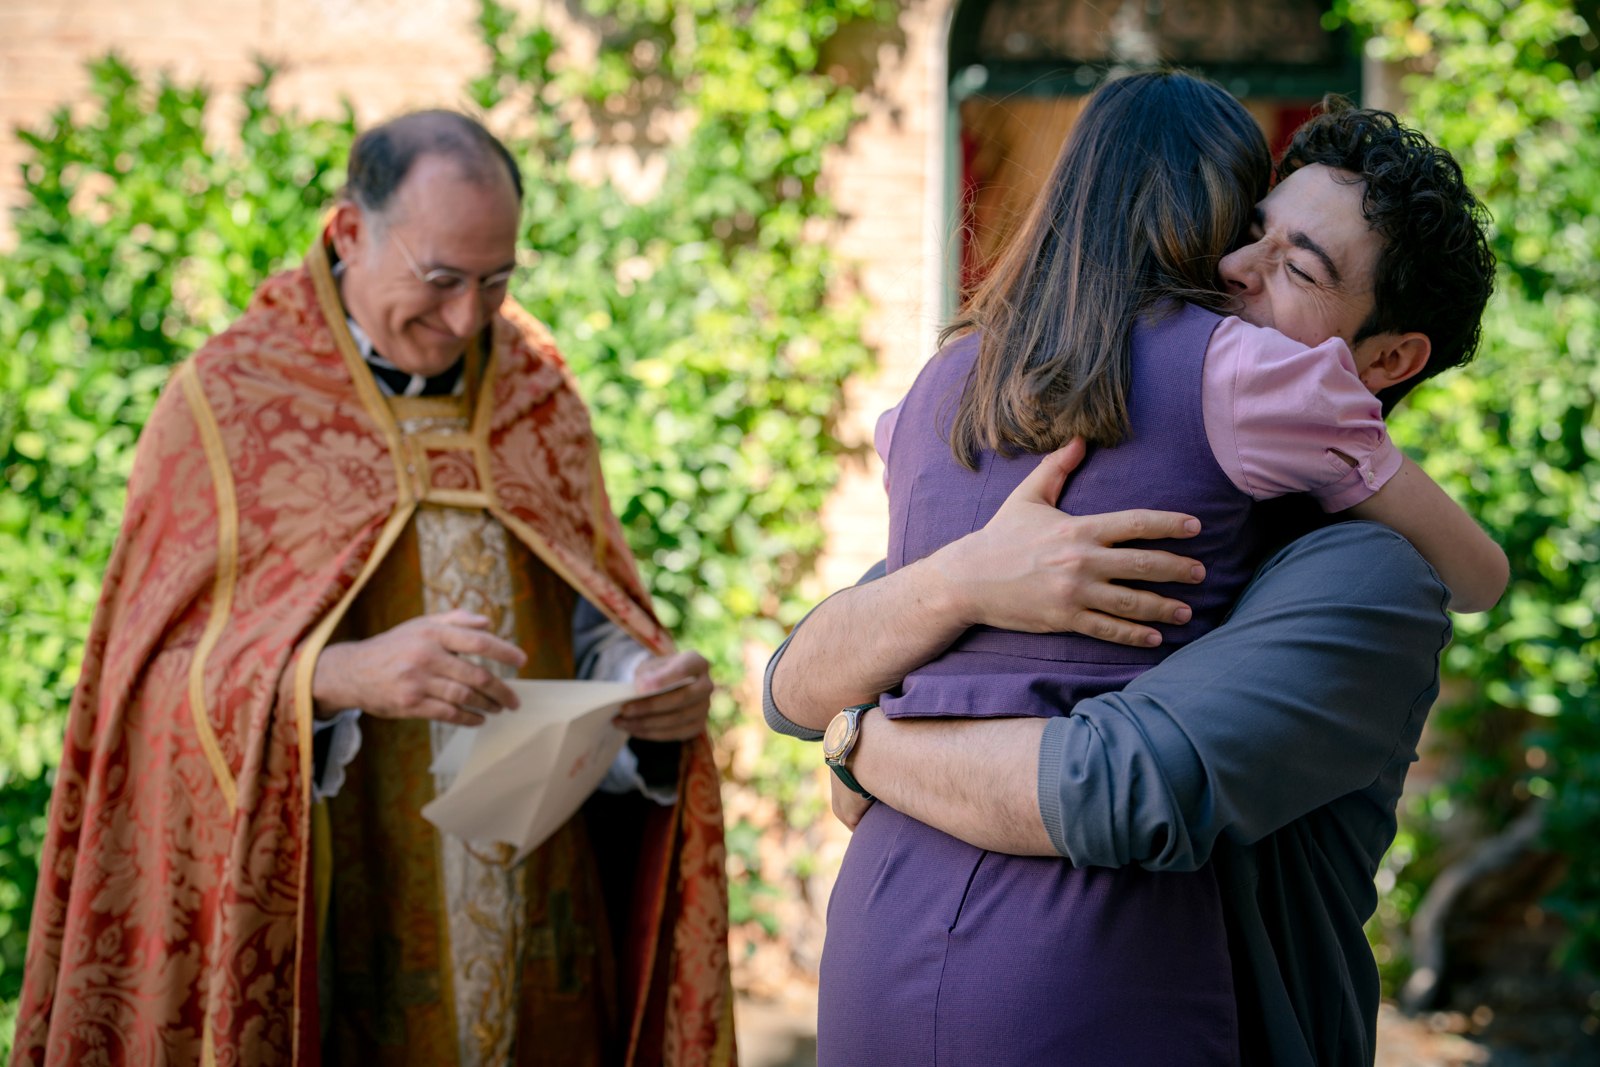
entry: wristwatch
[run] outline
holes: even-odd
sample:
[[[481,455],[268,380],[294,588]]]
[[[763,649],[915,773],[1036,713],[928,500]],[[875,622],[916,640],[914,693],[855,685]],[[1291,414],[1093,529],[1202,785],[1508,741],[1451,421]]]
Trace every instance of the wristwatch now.
[[[859,740],[861,718],[865,713],[878,706],[876,701],[845,708],[836,715],[827,728],[823,740],[823,751],[826,764],[847,788],[870,800],[872,796],[860,784],[845,764]]]

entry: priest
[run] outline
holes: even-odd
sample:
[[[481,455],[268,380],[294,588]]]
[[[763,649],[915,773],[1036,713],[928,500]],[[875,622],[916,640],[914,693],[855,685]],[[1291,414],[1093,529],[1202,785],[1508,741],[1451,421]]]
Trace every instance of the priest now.
[[[124,520],[88,643],[53,796],[16,1031],[16,1063],[686,1064],[733,1063],[722,828],[717,779],[705,731],[711,686],[703,657],[675,650],[656,619],[606,495],[588,415],[548,331],[508,301],[523,194],[514,158],[476,122],[451,112],[421,112],[369,130],[353,146],[346,190],[302,267],[267,280],[242,318],[179,367],[140,439]],[[524,862],[510,848],[441,834],[418,811],[449,782],[430,767],[450,735],[516,709],[509,678],[601,678],[675,690],[624,705],[617,723],[631,737],[597,795]]]

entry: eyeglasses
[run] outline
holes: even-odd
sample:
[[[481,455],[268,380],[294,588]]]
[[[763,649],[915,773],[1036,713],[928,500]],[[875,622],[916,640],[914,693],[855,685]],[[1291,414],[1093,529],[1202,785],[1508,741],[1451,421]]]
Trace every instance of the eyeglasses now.
[[[513,268],[476,278],[453,268],[439,267],[424,272],[409,249],[399,235],[391,231],[389,235],[399,249],[413,275],[442,300],[452,300],[475,287],[480,297],[491,299],[503,298],[517,270]]]

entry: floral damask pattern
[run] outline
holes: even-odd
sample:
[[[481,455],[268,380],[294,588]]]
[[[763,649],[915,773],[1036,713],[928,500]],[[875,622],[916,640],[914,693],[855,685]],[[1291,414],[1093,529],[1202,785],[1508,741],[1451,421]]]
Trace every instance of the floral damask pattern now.
[[[309,707],[294,680],[391,530],[416,504],[402,489],[398,431],[365,399],[355,374],[364,374],[332,300],[325,254],[318,244],[303,267],[265,282],[246,314],[180,368],[140,440],[124,521],[86,648],[52,803],[17,1024],[15,1062],[25,1064],[213,1063],[246,1065],[317,1062],[318,1028],[310,910]],[[652,649],[668,648],[604,496],[587,415],[546,332],[518,309],[508,307],[485,372],[491,409],[480,474],[498,519],[585,596]],[[665,1063],[731,1062],[721,814],[709,744],[686,745],[683,793],[674,836],[646,849],[662,857],[654,878],[678,871],[674,906],[651,918],[663,951],[672,951],[667,988],[640,990],[636,1006],[666,1002]]]

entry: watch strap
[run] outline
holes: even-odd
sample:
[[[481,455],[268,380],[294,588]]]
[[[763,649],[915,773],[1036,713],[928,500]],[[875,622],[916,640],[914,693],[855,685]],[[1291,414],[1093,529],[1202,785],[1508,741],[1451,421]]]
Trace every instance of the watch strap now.
[[[876,799],[860,785],[848,768],[838,763],[828,763],[831,769],[841,782],[850,790],[869,800]]]

